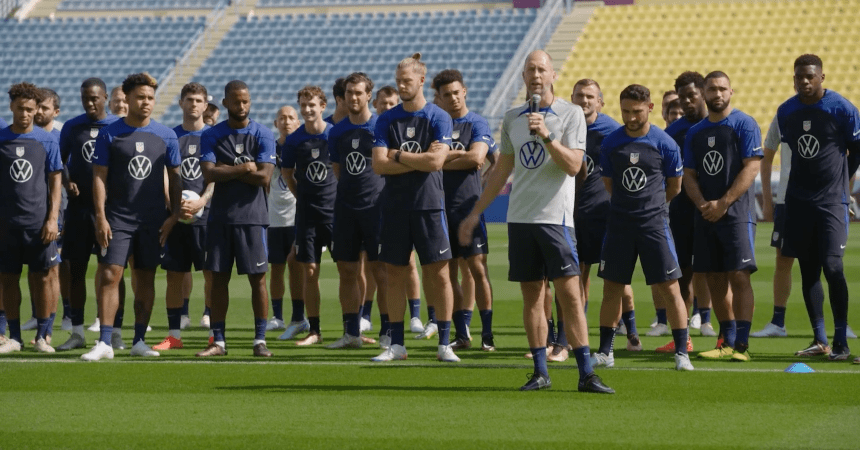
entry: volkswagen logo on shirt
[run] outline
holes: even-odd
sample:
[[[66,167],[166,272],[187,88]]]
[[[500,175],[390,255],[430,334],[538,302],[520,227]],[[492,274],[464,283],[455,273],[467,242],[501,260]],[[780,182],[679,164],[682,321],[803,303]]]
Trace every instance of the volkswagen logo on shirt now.
[[[528,169],[534,169],[541,166],[545,159],[545,151],[542,145],[533,141],[528,141],[520,148],[519,155],[521,164]]]
[[[246,155],[239,155],[241,156],[236,156],[234,159],[234,165],[240,165],[245,163],[252,162],[252,160],[250,156]]]
[[[354,175],[358,175],[364,172],[366,168],[366,159],[362,153],[358,152],[352,152],[347,155],[346,160],[346,167],[349,174]]]
[[[590,156],[586,155],[585,154],[586,168],[586,175],[589,176],[593,173],[595,168],[594,161]]]
[[[17,159],[12,162],[10,169],[10,173],[12,180],[18,183],[23,183],[28,181],[32,177],[33,173],[33,168],[30,162],[26,160],[22,159]]]
[[[83,144],[81,152],[83,158],[86,162],[91,163],[94,152],[95,146],[95,140],[89,140]]]
[[[318,184],[322,183],[327,177],[327,168],[325,164],[319,161],[312,161],[308,166],[306,170],[306,175],[307,179],[313,183]]]
[[[451,147],[452,150],[463,151],[465,151],[466,150],[464,145],[461,142],[457,141],[453,141]]]
[[[807,134],[802,136],[798,140],[798,152],[802,157],[806,159],[810,159],[814,157],[818,154],[820,146],[819,141],[813,135]]]
[[[703,159],[703,165],[704,169],[707,174],[712,176],[716,175],[721,172],[724,166],[724,159],[722,155],[716,150],[712,150],[705,155]]]
[[[405,151],[411,153],[421,153],[422,149],[419,143],[415,141],[406,141],[401,144],[400,149],[401,151]]]
[[[622,175],[622,186],[629,192],[636,192],[640,191],[645,187],[647,180],[645,173],[641,168],[634,166],[625,169]]]
[[[128,171],[132,177],[138,180],[144,180],[152,173],[152,165],[150,159],[142,155],[138,155],[131,159],[128,166]]]
[[[183,178],[190,181],[195,180],[201,177],[202,175],[201,169],[199,163],[199,159],[191,157],[183,160],[181,164],[181,169],[180,171]]]

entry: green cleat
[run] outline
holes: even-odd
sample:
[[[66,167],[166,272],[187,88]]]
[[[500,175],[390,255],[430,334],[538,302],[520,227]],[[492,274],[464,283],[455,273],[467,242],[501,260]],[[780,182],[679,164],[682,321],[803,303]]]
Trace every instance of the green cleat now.
[[[698,358],[715,360],[731,358],[735,351],[731,347],[725,346],[721,346],[715,349],[703,352],[700,352],[697,356]]]

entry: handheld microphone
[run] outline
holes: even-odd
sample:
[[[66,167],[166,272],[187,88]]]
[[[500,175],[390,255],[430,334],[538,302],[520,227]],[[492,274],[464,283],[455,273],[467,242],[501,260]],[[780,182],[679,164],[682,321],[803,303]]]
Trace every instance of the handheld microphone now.
[[[539,112],[540,108],[541,96],[538,94],[533,94],[529,102],[529,107],[530,113],[535,113]],[[531,136],[536,134],[536,130],[531,130],[530,132]]]

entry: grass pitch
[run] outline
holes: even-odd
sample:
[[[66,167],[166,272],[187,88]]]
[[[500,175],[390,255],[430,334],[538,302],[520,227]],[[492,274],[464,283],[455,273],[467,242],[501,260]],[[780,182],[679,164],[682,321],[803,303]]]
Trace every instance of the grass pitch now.
[[[349,448],[660,448],[859,448],[860,436],[860,366],[817,359],[805,360],[817,373],[792,375],[782,371],[799,360],[792,355],[812,339],[801,295],[798,268],[787,314],[788,338],[751,339],[752,363],[694,361],[695,373],[675,373],[671,355],[655,354],[653,349],[671,339],[643,337],[654,314],[649,291],[639,270],[634,278],[638,324],[646,352],[625,352],[623,338],[617,341],[616,367],[597,371],[618,393],[614,396],[587,395],[576,392],[577,373],[573,361],[550,365],[553,389],[525,394],[516,390],[532,370],[521,320],[522,304],[518,285],[507,282],[507,238],[505,225],[490,225],[490,268],[495,294],[494,329],[498,351],[490,354],[474,349],[458,352],[463,362],[451,365],[435,361],[436,340],[418,341],[407,337],[408,361],[382,365],[368,362],[381,351],[375,347],[347,352],[303,347],[275,339],[280,332],[271,332],[268,343],[276,358],[263,362],[250,356],[253,322],[245,277],[233,277],[227,338],[230,355],[220,360],[196,360],[192,354],[206,346],[207,331],[194,327],[182,332],[186,349],[163,352],[160,359],[142,361],[118,350],[115,360],[89,364],[78,360],[84,350],[50,355],[35,354],[29,350],[0,358],[0,398],[4,399],[0,422],[0,448]],[[759,270],[752,278],[758,306],[752,328],[759,330],[771,317],[774,250],[769,247],[770,224],[760,224],[756,247]],[[326,344],[341,336],[336,268],[327,260],[322,268],[322,327]],[[860,238],[854,225],[844,261],[851,294],[860,293]],[[166,335],[163,294],[159,294],[147,342],[154,345]],[[592,347],[596,347],[601,280],[594,278],[589,314]],[[202,277],[197,273],[191,303],[192,324],[196,325],[202,311]],[[696,351],[712,348],[715,341],[692,332]],[[86,314],[88,325],[96,313],[91,291]],[[54,329],[54,345],[64,342],[69,333]],[[157,292],[164,293],[164,276],[157,276]],[[481,325],[476,313],[472,326],[477,338]],[[128,345],[133,335],[128,325],[123,333]],[[134,320],[129,298],[127,324]],[[374,326],[378,328],[378,310],[374,307]],[[832,334],[832,319],[827,311],[827,322]],[[86,332],[90,343],[98,334]],[[849,321],[860,332],[860,321]],[[848,341],[857,351],[860,343]]]

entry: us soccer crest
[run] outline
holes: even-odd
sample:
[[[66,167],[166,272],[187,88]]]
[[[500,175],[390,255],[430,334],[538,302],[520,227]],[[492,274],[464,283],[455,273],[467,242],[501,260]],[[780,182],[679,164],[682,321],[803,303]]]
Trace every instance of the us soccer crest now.
[[[708,146],[712,148],[715,146],[715,136],[712,136],[708,138]]]
[[[460,137],[460,133],[459,130],[457,130],[452,132],[452,139],[456,140],[457,139]]]
[[[406,137],[409,138],[413,138],[415,135],[415,128],[413,127],[407,127],[406,132]]]
[[[197,150],[197,146],[195,145],[189,145],[188,148],[188,152],[190,155],[194,155],[195,154]]]
[[[95,138],[98,136],[99,130],[98,128],[91,128],[90,132],[90,136],[91,138]]]
[[[639,153],[631,153],[630,156],[630,163],[633,164],[637,164],[639,161]]]
[[[144,142],[136,142],[136,151],[140,153],[144,152]]]
[[[313,159],[317,159],[319,157],[320,151],[320,150],[315,148],[311,150],[311,155]]]
[[[25,147],[16,147],[16,154],[18,157],[22,157],[24,155],[25,151]]]
[[[809,131],[811,128],[811,120],[806,120],[808,121],[804,121],[802,126],[804,131]]]
[[[237,154],[242,154],[244,151],[244,144],[236,144],[235,146],[235,150]]]
[[[360,143],[360,139],[353,139],[351,143],[353,149],[358,149]]]

